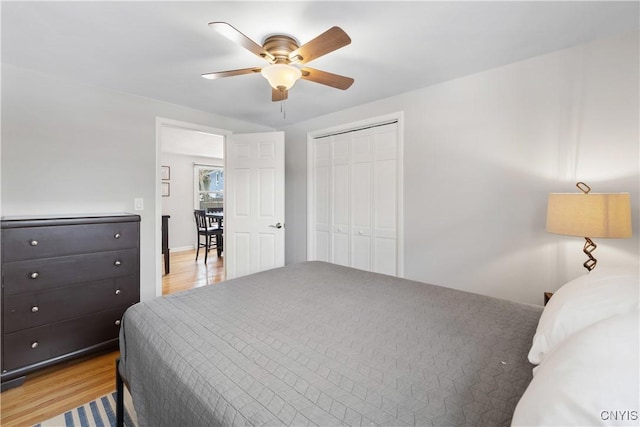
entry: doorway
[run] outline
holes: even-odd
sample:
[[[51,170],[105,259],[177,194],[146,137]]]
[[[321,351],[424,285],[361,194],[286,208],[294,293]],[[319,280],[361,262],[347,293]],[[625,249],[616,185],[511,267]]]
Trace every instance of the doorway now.
[[[166,227],[158,227],[156,239],[157,244],[158,262],[155,270],[160,272],[156,284],[156,295],[162,295],[162,286],[163,276],[172,274],[171,270],[165,269],[165,259],[171,264],[171,255],[191,252],[195,263],[195,250],[197,243],[197,229],[194,214],[195,209],[224,211],[224,165],[225,141],[230,132],[224,130],[168,119],[158,118],[156,122],[156,154],[158,191],[156,206],[156,217],[164,223]],[[214,249],[209,252],[207,262],[218,275],[224,254],[218,259],[218,252]],[[163,238],[166,238],[167,256],[161,256]],[[203,248],[201,250],[196,264],[204,264]]]

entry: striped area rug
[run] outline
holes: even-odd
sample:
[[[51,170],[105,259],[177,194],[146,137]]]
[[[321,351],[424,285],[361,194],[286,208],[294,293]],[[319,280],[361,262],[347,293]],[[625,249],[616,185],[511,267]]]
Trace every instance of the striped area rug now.
[[[34,427],[116,427],[116,393],[113,392],[83,405],[70,411],[63,413],[41,423],[35,425]],[[125,403],[124,427],[136,427],[136,416],[130,394],[129,394],[125,387],[124,405]]]

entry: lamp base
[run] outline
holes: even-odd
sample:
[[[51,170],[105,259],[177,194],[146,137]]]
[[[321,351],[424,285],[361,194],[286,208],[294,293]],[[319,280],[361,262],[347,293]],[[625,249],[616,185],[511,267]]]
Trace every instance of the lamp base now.
[[[598,247],[589,237],[585,237],[585,243],[583,248],[583,252],[587,255],[589,259],[583,263],[583,266],[589,271],[593,270],[597,264],[597,260],[592,256],[592,252]]]

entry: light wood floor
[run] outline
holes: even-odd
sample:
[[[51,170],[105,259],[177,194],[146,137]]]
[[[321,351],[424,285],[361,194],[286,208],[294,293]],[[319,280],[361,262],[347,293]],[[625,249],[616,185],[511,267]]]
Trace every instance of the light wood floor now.
[[[65,363],[29,375],[23,385],[0,394],[0,406],[1,412],[0,425],[4,427],[17,426],[29,426],[43,421],[115,390],[115,360],[119,354],[117,350]],[[211,250],[206,266],[202,251],[197,262],[195,260],[195,251],[172,253],[170,263],[170,275],[163,275],[163,294],[165,295],[193,288],[218,283],[224,279],[223,259],[216,257],[215,250]]]

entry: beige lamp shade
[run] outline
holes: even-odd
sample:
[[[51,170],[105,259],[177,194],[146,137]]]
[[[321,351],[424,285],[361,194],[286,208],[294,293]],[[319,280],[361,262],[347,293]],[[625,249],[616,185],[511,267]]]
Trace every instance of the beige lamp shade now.
[[[285,64],[271,64],[273,65],[268,65],[262,68],[261,73],[268,81],[273,88],[277,90],[289,90],[302,75],[300,69],[291,65]]]
[[[550,193],[548,199],[546,230],[551,233],[574,236],[608,238],[629,238],[632,234],[630,202],[629,193]]]

